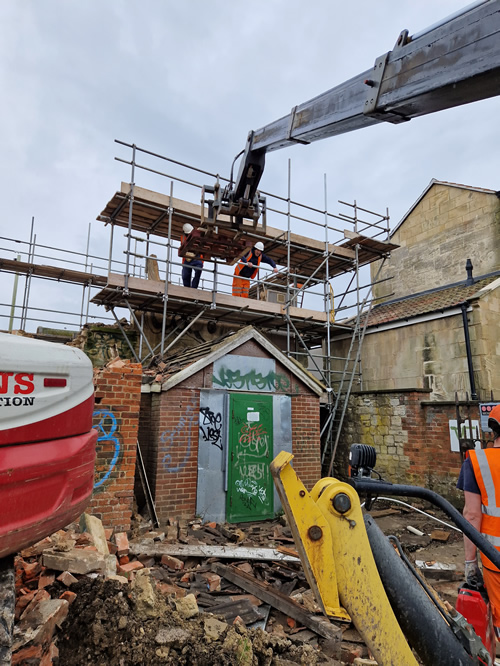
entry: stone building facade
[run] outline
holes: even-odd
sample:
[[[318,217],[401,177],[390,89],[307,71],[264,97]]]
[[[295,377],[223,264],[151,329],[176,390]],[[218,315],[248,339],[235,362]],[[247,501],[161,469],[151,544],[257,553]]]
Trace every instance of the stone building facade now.
[[[500,341],[498,337],[500,306],[500,192],[433,180],[391,234],[391,241],[399,246],[382,265],[378,279],[382,281],[374,285],[375,304],[369,315],[361,351],[362,382],[350,398],[338,467],[341,472],[350,443],[356,442],[374,445],[378,450],[380,472],[392,481],[425,485],[456,501],[455,483],[461,460],[459,453],[450,446],[450,425],[456,416],[455,400],[471,401],[479,422],[479,401],[500,400]],[[351,338],[340,336],[333,341],[334,353],[341,357]],[[371,266],[373,280],[380,266],[375,264]]]

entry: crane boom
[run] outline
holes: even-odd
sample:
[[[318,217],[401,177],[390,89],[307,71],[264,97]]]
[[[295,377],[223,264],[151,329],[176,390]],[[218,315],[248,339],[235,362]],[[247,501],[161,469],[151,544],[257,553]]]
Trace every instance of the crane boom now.
[[[382,122],[400,123],[422,115],[500,95],[500,0],[486,0],[475,4],[412,37],[406,29],[401,32],[393,49],[377,58],[372,68],[296,107],[287,115],[249,134],[234,189],[231,183],[214,205],[217,214],[222,213],[236,216],[237,221],[243,217],[256,217],[245,212],[258,210],[257,189],[264,169],[265,153],[298,143],[304,144],[373,125]]]

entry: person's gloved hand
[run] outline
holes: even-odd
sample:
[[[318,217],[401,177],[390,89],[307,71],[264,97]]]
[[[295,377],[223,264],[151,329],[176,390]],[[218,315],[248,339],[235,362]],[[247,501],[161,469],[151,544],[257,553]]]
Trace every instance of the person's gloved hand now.
[[[472,587],[477,588],[484,586],[482,574],[480,570],[476,559],[471,561],[465,561],[465,575],[466,583]]]

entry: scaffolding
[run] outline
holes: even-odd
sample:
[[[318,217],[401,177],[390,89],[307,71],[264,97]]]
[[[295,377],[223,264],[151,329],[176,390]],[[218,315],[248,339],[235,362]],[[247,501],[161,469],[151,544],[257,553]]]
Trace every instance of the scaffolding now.
[[[220,227],[208,224],[209,210],[205,201],[207,183],[229,182],[225,178],[128,143],[116,141],[127,153],[127,157],[115,157],[117,161],[129,167],[130,175],[96,218],[110,228],[109,253],[106,259],[89,254],[90,226],[86,253],[80,253],[75,267],[38,264],[36,251],[47,246],[38,246],[32,228],[25,261],[20,256],[0,259],[0,270],[26,276],[19,328],[24,328],[28,319],[30,286],[34,278],[65,282],[82,287],[80,322],[89,321],[91,304],[103,305],[128,341],[119,313],[125,310],[140,334],[139,347],[128,344],[135,358],[146,366],[155,357],[165,355],[190,329],[203,322],[209,326],[233,328],[251,324],[266,333],[285,354],[309,369],[325,384],[327,397],[321,432],[323,469],[331,469],[341,431],[348,398],[354,384],[362,388],[360,356],[368,312],[373,301],[372,289],[377,280],[365,280],[364,267],[375,261],[384,260],[396,246],[389,241],[389,213],[378,214],[355,203],[339,202],[346,212],[336,214],[329,212],[326,174],[323,181],[324,200],[322,209],[294,201],[291,191],[291,162],[288,163],[288,191],[285,197],[260,191],[266,216],[261,222],[235,225],[233,220],[221,221]],[[253,281],[249,299],[230,294],[234,263],[258,241],[264,242],[265,252],[281,267],[278,274],[265,275]],[[212,244],[211,255],[205,258],[200,287],[195,290],[179,283],[183,257],[178,255],[184,222],[202,231]],[[156,317],[161,327],[160,341],[155,344],[149,339],[144,323],[147,315]],[[350,339],[347,356],[335,356],[333,342],[340,336]],[[222,253],[221,244],[211,242],[223,233],[229,238]],[[10,328],[16,305],[14,297],[10,317]],[[260,264],[260,274],[264,273],[265,265]]]

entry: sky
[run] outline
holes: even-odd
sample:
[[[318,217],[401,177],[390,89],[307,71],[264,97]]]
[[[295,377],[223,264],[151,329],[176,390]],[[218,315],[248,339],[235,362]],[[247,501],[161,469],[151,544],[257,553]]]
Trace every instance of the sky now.
[[[0,217],[0,256],[13,258],[22,246],[3,239],[28,241],[33,217],[37,243],[55,248],[84,252],[91,224],[90,252],[106,257],[109,231],[95,219],[121,183],[130,179],[130,169],[114,158],[130,159],[129,151],[115,143],[117,139],[227,177],[234,157],[244,146],[247,134],[289,113],[293,107],[372,67],[376,57],[392,49],[400,32],[406,28],[413,35],[465,6],[464,0],[421,0],[412,3],[395,0],[340,2],[333,0],[255,0],[251,1],[135,0],[3,0],[0,4],[0,71],[2,146],[0,157],[1,200]],[[292,199],[323,208],[325,173],[330,211],[336,212],[336,200],[353,201],[371,210],[390,213],[392,229],[433,178],[498,190],[499,97],[423,117],[401,125],[382,124],[303,146],[296,146],[269,154],[260,188],[286,197],[289,162]],[[80,310],[81,292],[65,289],[51,302],[49,284],[33,285],[29,304],[65,310]],[[6,329],[14,276],[0,273],[0,329]],[[142,176],[136,184],[154,189],[159,185]],[[19,282],[18,301],[22,299],[23,279]]]

